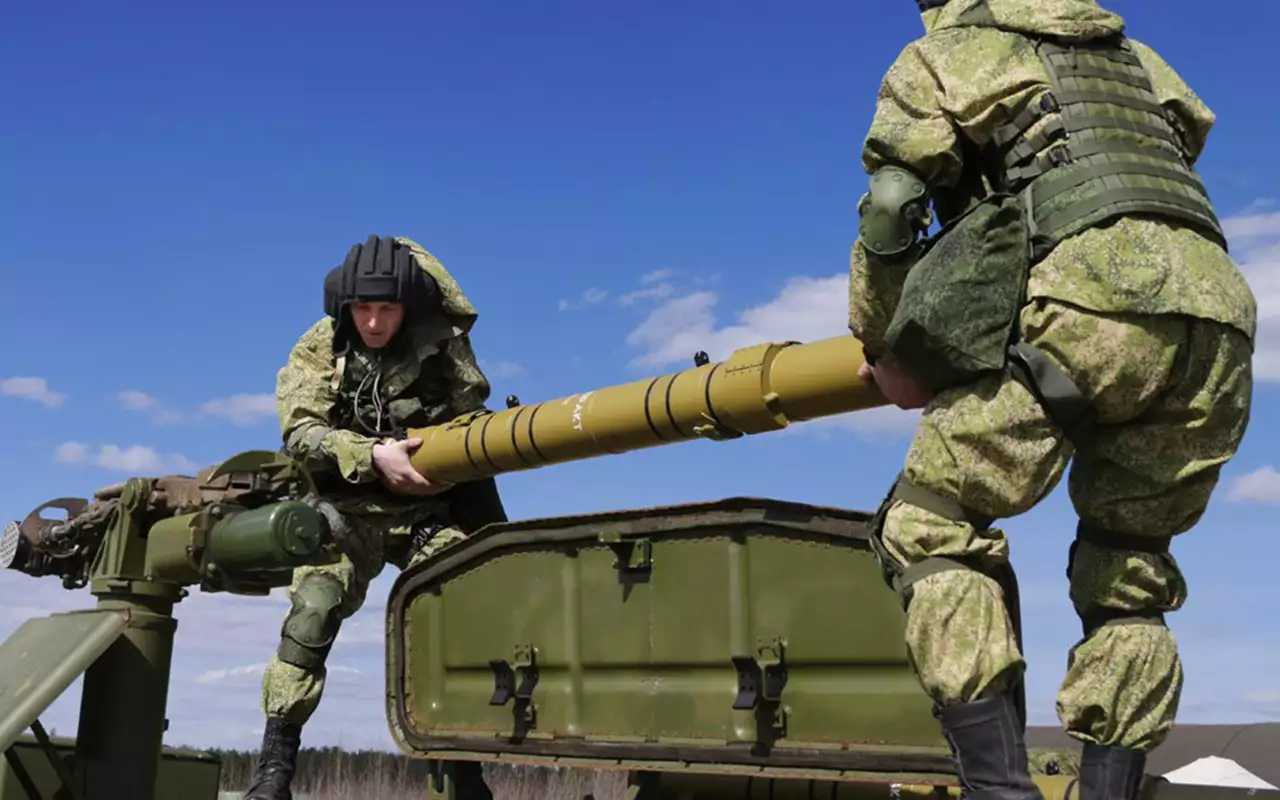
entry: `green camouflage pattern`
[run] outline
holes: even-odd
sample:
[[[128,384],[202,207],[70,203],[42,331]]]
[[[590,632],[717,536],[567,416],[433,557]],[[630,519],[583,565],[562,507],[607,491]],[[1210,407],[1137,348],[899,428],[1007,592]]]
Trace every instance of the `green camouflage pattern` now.
[[[346,481],[357,485],[377,481],[372,464],[374,437],[335,423],[334,412],[346,413],[356,389],[371,369],[378,368],[384,408],[403,424],[409,419],[416,426],[428,426],[482,408],[490,393],[490,386],[478,364],[468,336],[478,315],[455,281],[436,258],[411,240],[399,236],[396,240],[411,247],[418,265],[437,282],[447,320],[412,320],[406,317],[404,335],[375,358],[361,353],[357,345],[346,358],[336,359],[333,351],[334,319],[323,317],[300,336],[277,377],[276,396],[285,449],[293,457],[332,468]],[[361,409],[364,418],[371,421],[376,417],[367,402]],[[420,374],[428,362],[435,374]]]
[[[1030,99],[1049,89],[1049,79],[1038,55],[1021,33],[1097,38],[1125,30],[1123,19],[1088,0],[957,0],[924,16],[927,35],[907,45],[885,75],[861,158],[868,174],[888,164],[909,168],[936,190],[956,187],[964,170],[962,139],[982,145]],[[1257,302],[1239,270],[1224,250],[1191,229],[1150,219],[1126,218],[1068,239],[1032,269],[1028,284],[1028,298],[1055,298],[1100,312],[1182,313],[1231,325],[1253,338],[1256,328]],[[855,241],[850,262],[849,327],[874,356],[887,353],[883,337],[895,310],[912,257],[882,263]],[[1133,41],[1163,106],[1175,115],[1192,162],[1200,154],[1216,118],[1211,110],[1151,48]]]
[[[406,555],[410,563],[417,562],[463,536],[450,517],[448,496],[398,496],[381,486],[372,462],[372,448],[381,438],[361,431],[355,422],[356,415],[372,424],[379,417],[370,392],[356,390],[376,377],[382,410],[382,427],[426,427],[483,408],[491,389],[468,340],[478,313],[440,261],[411,239],[396,237],[398,242],[411,248],[416,262],[438,285],[445,319],[416,319],[406,314],[402,335],[380,351],[364,352],[356,336],[345,356],[334,356],[334,320],[326,316],[302,334],[277,377],[277,402],[286,453],[317,467],[320,476],[339,475],[339,480],[320,487],[323,498],[332,504],[350,529],[340,563],[294,570],[293,588],[309,573],[327,573],[339,579],[344,591],[339,617],[345,620],[363,605],[368,585],[389,561],[403,567],[405,545],[415,523],[432,522],[445,526],[415,553]],[[263,674],[263,711],[303,723],[314,712],[324,688],[325,670],[309,671],[273,658]]]
[[[277,717],[302,725],[308,721],[317,708],[325,688],[327,670],[324,664],[315,669],[308,669],[282,661],[274,654],[264,669],[262,684],[262,710],[265,715]],[[325,574],[336,578],[343,587],[342,601],[338,614],[339,620],[345,621],[363,606],[370,583],[383,571],[383,538],[378,528],[360,523],[359,528],[364,535],[366,559],[344,557],[338,564],[300,567],[294,570],[293,580],[287,596],[291,598],[303,579],[312,574]],[[443,527],[422,546],[409,555],[404,567],[410,567],[451,545],[464,539],[466,534],[454,527]],[[412,519],[391,528],[391,535],[407,535]]]
[[[1167,536],[1185,532],[1199,522],[1224,465],[1235,453],[1249,421],[1252,387],[1250,340],[1230,325],[1176,316],[1100,315],[1049,299],[1028,305],[1019,321],[1023,337],[1053,356],[1073,365],[1083,392],[1097,410],[1100,427],[1081,449],[1073,448],[1024,386],[1006,374],[993,374],[975,384],[941,392],[926,409],[906,459],[905,479],[991,517],[1003,518],[1025,513],[1056,487],[1074,456],[1067,488],[1078,515],[1087,524],[1131,535]],[[1059,694],[1058,709],[1067,732],[1079,740],[1150,750],[1166,737],[1175,716],[1183,680],[1174,637],[1162,626],[1119,624],[1105,627],[1073,647],[1069,669]],[[976,571],[952,570],[928,576],[914,585],[905,633],[909,652],[924,688],[940,704],[976,700],[1002,689],[1025,667],[997,583]],[[1098,609],[1175,611],[1184,603],[1187,588],[1174,556],[1098,547],[1079,543],[1069,591],[1079,615]],[[932,556],[970,556],[988,568],[1008,561],[1009,543],[998,527],[981,531],[896,501],[887,514],[883,539],[889,555],[904,567]]]

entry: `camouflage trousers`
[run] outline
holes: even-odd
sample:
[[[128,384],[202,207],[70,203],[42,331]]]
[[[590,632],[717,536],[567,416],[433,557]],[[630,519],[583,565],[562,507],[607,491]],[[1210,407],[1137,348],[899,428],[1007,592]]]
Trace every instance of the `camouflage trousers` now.
[[[390,555],[393,542],[408,542],[415,520],[431,519],[437,507],[431,499],[394,506],[355,501],[335,503],[350,531],[345,539],[346,551],[338,563],[319,566],[306,566],[295,569],[287,596],[292,600],[302,584],[319,576],[336,580],[341,587],[340,600],[336,613],[339,625],[358,611],[364,604],[369,584],[378,577],[389,560],[402,569],[411,567],[441,550],[466,538],[462,530],[452,526],[439,527],[422,545],[403,554]],[[316,711],[324,691],[327,673],[324,662],[310,669],[283,661],[277,652],[265,667],[262,682],[262,709],[264,714],[304,725]]]
[[[1165,537],[1185,532],[1198,522],[1219,479],[1220,468],[1233,456],[1248,424],[1252,390],[1251,349],[1245,336],[1220,324],[1186,317],[1102,315],[1054,301],[1036,300],[1023,309],[1022,334],[1063,366],[1095,408],[1098,425],[1074,447],[1031,393],[1009,375],[998,375],[939,394],[926,409],[904,464],[903,479],[990,518],[1007,518],[1027,512],[1057,486],[1071,461],[1068,494],[1082,523],[1120,534]],[[883,532],[885,550],[901,569],[934,556],[969,557],[983,569],[938,571],[914,583],[907,612],[905,645],[924,690],[940,705],[967,702],[1005,690],[1026,668],[998,583],[983,573],[1008,563],[1008,541],[1000,529],[951,520],[897,499],[888,506]],[[1118,623],[1101,627],[1073,645],[1056,706],[1066,732],[1079,741],[1149,750],[1164,740],[1174,721],[1184,678],[1174,638],[1164,625]],[[1132,612],[1173,611],[1182,606],[1188,589],[1174,556],[1077,541],[1071,562],[1070,599],[1082,621],[1102,610]]]

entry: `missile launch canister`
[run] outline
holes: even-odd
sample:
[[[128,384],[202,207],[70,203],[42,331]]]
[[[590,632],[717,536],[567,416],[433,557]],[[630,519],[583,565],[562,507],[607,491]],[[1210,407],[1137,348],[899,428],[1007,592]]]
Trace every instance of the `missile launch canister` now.
[[[527,405],[517,405],[499,412],[482,411],[441,425],[408,430],[408,436],[423,440],[411,459],[415,469],[426,477],[459,483],[506,473],[701,438],[720,440],[782,429],[792,423],[885,405],[887,401],[875,386],[857,377],[865,358],[860,342],[850,334],[807,343],[786,342],[764,343],[737,350],[722,362],[712,363],[700,352],[692,369]]]

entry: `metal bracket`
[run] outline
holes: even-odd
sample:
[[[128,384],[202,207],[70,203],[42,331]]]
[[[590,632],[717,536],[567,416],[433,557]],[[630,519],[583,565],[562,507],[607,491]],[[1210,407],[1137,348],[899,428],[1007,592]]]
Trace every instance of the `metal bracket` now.
[[[737,673],[737,692],[733,705],[734,710],[754,711],[759,746],[766,747],[772,742],[786,736],[788,711],[781,702],[783,690],[787,681],[787,671],[785,663],[786,640],[781,637],[761,638],[757,642],[754,655],[738,655],[731,658]]]
[[[733,706],[734,710],[748,710],[760,707],[762,703],[779,703],[787,680],[785,661],[786,640],[780,637],[759,638],[754,655],[737,655],[731,659],[737,671],[738,679],[738,690]]]
[[[616,556],[612,566],[617,570],[619,583],[626,584],[648,581],[653,569],[653,551],[652,542],[646,538],[624,539],[617,535],[600,534],[599,540],[607,544]]]
[[[489,705],[504,705],[513,698],[520,700],[531,700],[533,690],[539,679],[536,663],[536,648],[531,645],[517,645],[514,649],[514,656],[511,664],[504,660],[496,659],[490,660],[489,664],[494,674],[494,691],[489,701]],[[516,686],[516,670],[520,671],[520,684]]]
[[[58,754],[42,724],[37,718],[31,725],[32,732],[55,772],[61,784],[60,788],[54,793],[54,800],[63,800],[68,797],[74,800],[82,800],[82,796],[75,783],[71,772],[67,764]]]
[[[490,705],[502,706],[514,698],[513,712],[516,722],[516,735],[521,736],[536,725],[536,707],[531,699],[539,678],[536,661],[537,649],[534,645],[515,645],[511,663],[496,659],[489,662],[494,675],[494,692],[489,701]],[[518,686],[515,680],[519,673]]]

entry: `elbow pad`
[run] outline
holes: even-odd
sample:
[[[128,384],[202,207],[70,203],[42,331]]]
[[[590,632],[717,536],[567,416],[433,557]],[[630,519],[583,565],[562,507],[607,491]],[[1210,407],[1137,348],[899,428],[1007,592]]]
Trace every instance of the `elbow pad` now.
[[[892,258],[904,254],[914,246],[922,234],[926,233],[932,222],[925,183],[911,172],[896,166],[884,166],[871,175],[869,191],[860,199],[858,207],[860,218],[859,239],[866,250],[882,258]]]

